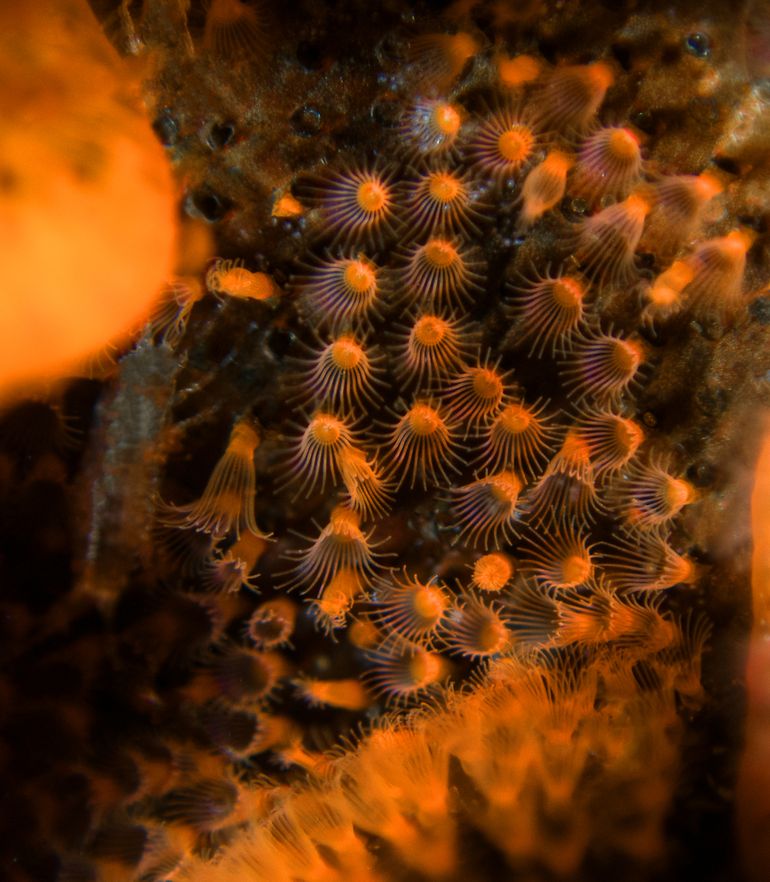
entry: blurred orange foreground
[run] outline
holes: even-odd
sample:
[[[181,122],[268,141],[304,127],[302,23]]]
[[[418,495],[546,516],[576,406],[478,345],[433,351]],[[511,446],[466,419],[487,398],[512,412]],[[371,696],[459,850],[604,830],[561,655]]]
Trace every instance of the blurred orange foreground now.
[[[736,818],[744,866],[748,879],[754,882],[766,882],[770,877],[770,417],[766,416],[764,436],[756,469],[751,505],[753,550],[752,559],[752,594],[753,620],[747,664],[746,681],[748,703],[744,747],[737,788]]]
[[[0,397],[6,397],[13,386],[57,376],[141,322],[166,279],[172,274],[175,241],[174,190],[169,164],[142,111],[136,80],[104,37],[85,0],[37,0],[33,3],[0,2],[0,170],[0,260],[3,270],[0,292]]]

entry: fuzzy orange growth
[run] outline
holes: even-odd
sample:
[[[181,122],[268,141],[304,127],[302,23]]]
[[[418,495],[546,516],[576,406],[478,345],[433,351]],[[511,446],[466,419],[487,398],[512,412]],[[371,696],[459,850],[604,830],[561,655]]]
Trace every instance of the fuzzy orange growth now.
[[[598,62],[583,66],[558,66],[547,78],[536,97],[536,119],[540,125],[566,133],[582,133],[591,125],[596,113],[603,101],[607,90],[614,81],[613,71],[606,63]]]
[[[685,260],[680,260],[675,262],[665,271],[658,276],[653,283],[644,293],[646,303],[641,315],[642,320],[645,324],[652,325],[658,320],[665,320],[681,311],[685,303],[683,294],[684,290],[694,277],[694,268]]]
[[[588,445],[590,458],[597,477],[612,474],[624,467],[635,455],[644,438],[644,433],[641,427],[634,421],[614,413],[592,408],[579,422],[576,430],[579,436]]]
[[[638,370],[646,358],[646,349],[640,341],[602,334],[585,340],[578,346],[574,354],[564,365],[562,372],[565,387],[578,396],[580,400],[591,399],[599,405],[617,405],[636,379]]]
[[[508,393],[506,382],[511,372],[501,373],[496,366],[490,367],[486,361],[483,365],[467,366],[448,384],[445,395],[445,399],[448,410],[454,418],[476,426],[486,422],[497,414],[506,401]]]
[[[629,526],[645,531],[664,532],[683,508],[697,499],[697,493],[694,487],[684,479],[669,473],[669,465],[664,459],[653,459],[647,462],[630,465],[626,473],[624,482],[616,487],[617,503]]]
[[[521,188],[521,206],[516,231],[523,233],[544,214],[558,204],[564,196],[566,187],[567,175],[574,162],[573,158],[567,154],[557,150],[552,150],[541,163],[533,168],[527,175]]]
[[[225,778],[198,778],[169,791],[162,798],[158,811],[159,816],[167,823],[174,825],[183,825],[191,827],[197,832],[207,832],[214,831],[232,822],[239,794],[236,785]]]
[[[638,137],[630,129],[619,127],[611,127],[598,130],[584,142],[579,152],[570,189],[573,194],[584,198],[593,204],[603,197],[611,197],[617,199],[625,198],[629,192],[640,180],[643,166]]]
[[[389,485],[384,479],[381,471],[374,460],[370,460],[364,450],[354,447],[350,447],[340,452],[338,460],[341,476],[347,492],[350,507],[365,518],[380,517],[387,513],[392,503],[392,496]]]
[[[503,542],[509,542],[515,530],[515,524],[518,516],[517,505],[519,494],[523,486],[519,477],[512,472],[507,470],[478,479],[471,483],[458,488],[453,488],[454,501],[453,512],[460,528],[458,539],[464,539],[472,546],[480,545],[484,547],[496,546]]]
[[[472,585],[483,592],[492,593],[500,592],[514,576],[514,564],[512,559],[502,552],[494,552],[480,556],[472,567]]]
[[[246,269],[237,261],[218,259],[206,273],[206,288],[213,294],[241,299],[266,300],[278,293],[278,289],[273,281],[267,274],[260,272],[252,272]]]
[[[500,85],[505,88],[514,89],[533,81],[538,77],[541,71],[541,63],[535,58],[528,55],[520,55],[510,58],[502,57],[498,58],[497,63],[498,78]]]
[[[530,537],[523,549],[522,568],[532,574],[536,580],[547,587],[559,589],[570,589],[584,584],[593,576],[594,568],[592,549],[581,529],[574,522],[569,522],[551,533],[540,532]]]
[[[549,520],[557,524],[565,515],[577,517],[581,520],[590,519],[594,509],[600,508],[589,444],[573,429],[567,433],[561,448],[551,461],[542,476],[531,489],[527,498],[527,507],[534,522],[543,523]]]
[[[204,48],[216,55],[231,58],[239,56],[250,57],[259,62],[268,45],[265,15],[260,3],[245,3],[240,0],[211,0],[206,17],[203,42]]]
[[[387,453],[388,471],[395,473],[396,487],[400,487],[406,480],[412,488],[417,482],[426,490],[429,483],[451,483],[450,472],[456,472],[457,451],[454,427],[448,423],[440,407],[436,408],[431,401],[417,400],[400,419],[389,434]]]
[[[416,647],[402,646],[394,649],[392,653],[378,651],[370,654],[372,668],[363,675],[364,685],[375,694],[384,696],[396,706],[407,704],[428,692],[435,690],[449,673],[449,664],[440,654]]]
[[[370,618],[384,635],[383,647],[405,642],[427,648],[432,646],[440,626],[450,607],[450,599],[446,587],[432,579],[427,582],[408,576],[405,569],[402,578],[394,577],[378,584],[369,599],[371,609]]]
[[[272,649],[288,644],[294,629],[297,613],[297,605],[287,598],[279,597],[261,604],[254,610],[246,625],[244,633],[257,649]]]
[[[476,249],[466,246],[457,239],[434,236],[422,244],[415,245],[405,252],[405,265],[401,272],[401,281],[407,292],[409,299],[427,306],[444,306],[462,302],[479,290],[483,279],[483,261]]]
[[[551,424],[551,417],[544,413],[548,403],[538,399],[531,406],[521,401],[506,405],[494,419],[486,431],[482,451],[479,460],[481,467],[493,471],[504,468],[509,468],[521,474],[533,477],[540,473],[543,463],[549,457],[558,428]]]
[[[432,88],[441,92],[449,88],[462,71],[469,59],[476,55],[480,47],[477,41],[468,33],[459,32],[453,35],[445,34],[427,34],[419,36],[412,41],[409,48],[410,59],[424,88]]]
[[[294,444],[295,449],[290,461],[289,479],[293,481],[301,478],[302,482],[297,492],[308,494],[317,488],[324,489],[328,482],[337,480],[340,474],[339,459],[341,453],[351,448],[355,437],[354,429],[344,419],[326,411],[317,411],[309,420],[300,437]]]
[[[465,323],[451,315],[446,317],[438,313],[424,312],[416,316],[412,325],[401,329],[396,347],[397,359],[395,367],[396,374],[402,382],[426,383],[429,387],[434,379],[443,380],[459,369],[470,352],[470,336]]]
[[[576,253],[585,273],[601,285],[618,286],[624,285],[633,277],[635,270],[635,252],[642,235],[645,220],[650,210],[650,202],[639,194],[633,193],[622,202],[610,206],[583,220],[578,227]]]
[[[426,171],[411,184],[407,192],[407,205],[411,231],[416,235],[421,237],[439,231],[478,233],[476,221],[480,219],[479,209],[472,200],[469,182],[465,175],[447,168],[437,168]]]
[[[323,327],[329,327],[336,333],[352,325],[369,324],[372,314],[377,315],[379,301],[382,295],[382,289],[379,269],[362,253],[356,257],[331,259],[310,268],[310,273],[300,277],[293,282],[299,292],[301,305],[311,319]]]
[[[726,236],[700,242],[691,256],[684,259],[693,273],[693,278],[683,291],[683,296],[700,311],[713,309],[724,315],[730,315],[736,312],[741,303],[742,287],[747,253],[754,240],[754,235],[747,230],[734,230]]]
[[[305,213],[305,209],[301,203],[295,197],[288,193],[284,193],[276,198],[273,205],[271,216],[277,218],[287,218],[298,217]]]
[[[548,350],[553,358],[557,352],[564,353],[569,347],[575,335],[586,328],[586,317],[585,301],[588,291],[586,284],[575,276],[550,276],[546,275],[517,288],[518,295],[511,311],[512,316],[516,322],[516,336],[522,342],[531,341],[530,354],[540,357]]]
[[[493,656],[505,651],[511,643],[511,634],[502,611],[495,604],[488,604],[471,594],[466,594],[449,613],[442,628],[442,638],[450,652],[469,658],[483,658]]]
[[[354,333],[344,333],[336,336],[328,343],[311,349],[310,358],[302,361],[303,369],[299,379],[305,391],[311,394],[316,404],[340,408],[346,412],[356,407],[363,408],[379,400],[379,395],[375,387],[380,383],[382,357],[371,352]]]
[[[616,537],[603,553],[603,565],[612,583],[620,590],[628,592],[645,591],[657,591],[671,588],[679,584],[691,584],[697,579],[699,572],[695,564],[688,558],[678,554],[661,536],[653,534],[629,537]]]
[[[407,112],[401,122],[401,135],[409,150],[421,158],[444,156],[455,152],[459,135],[464,119],[464,113],[461,107],[439,99],[422,98],[418,100]]]
[[[331,172],[315,185],[308,185],[309,197],[319,205],[325,222],[334,236],[334,243],[345,242],[351,243],[365,241],[378,244],[394,231],[396,219],[392,172],[362,167],[353,167],[339,172]]]
[[[537,135],[530,121],[515,107],[506,105],[496,109],[476,131],[470,144],[470,152],[474,162],[483,172],[499,181],[517,174],[531,162],[537,146]]]
[[[328,523],[309,547],[295,555],[299,560],[292,580],[292,584],[302,584],[306,590],[316,589],[324,592],[334,586],[335,594],[330,598],[334,604],[340,597],[351,598],[359,591],[364,581],[372,575],[376,568],[376,557],[371,539],[371,532],[365,533],[361,530],[359,514],[348,507],[340,505],[333,509]],[[346,576],[344,583],[334,584],[334,580],[342,571]],[[358,585],[353,584],[358,580]]]
[[[233,530],[238,537],[244,529],[259,537],[266,538],[256,523],[254,509],[255,489],[255,474],[253,454],[260,442],[260,435],[249,420],[240,420],[233,428],[226,451],[218,462],[200,499],[186,506],[168,506],[166,511],[159,517],[160,522],[170,526],[194,529],[220,538]]]
[[[329,706],[354,711],[363,710],[371,703],[371,699],[362,684],[357,679],[325,680],[310,678],[300,678],[296,683],[300,695],[313,706]]]

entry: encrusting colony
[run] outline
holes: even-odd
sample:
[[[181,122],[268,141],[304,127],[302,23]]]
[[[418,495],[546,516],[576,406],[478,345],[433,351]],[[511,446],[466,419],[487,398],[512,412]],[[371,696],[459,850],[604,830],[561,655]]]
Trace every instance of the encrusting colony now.
[[[270,386],[271,410],[244,399],[216,464],[196,476],[197,495],[179,465],[187,440],[172,451],[160,483],[153,534],[162,593],[126,624],[124,638],[165,672],[171,655],[184,657],[163,680],[174,728],[121,749],[140,783],[126,793],[89,770],[102,809],[84,855],[66,856],[63,878],[226,881],[479,878],[490,854],[517,870],[568,876],[593,865],[597,874],[621,854],[646,867],[664,854],[663,828],[677,774],[682,713],[704,700],[699,669],[711,626],[680,597],[697,589],[702,567],[691,558],[682,514],[700,501],[678,452],[640,411],[635,395],[654,374],[658,333],[673,340],[685,322],[714,317],[728,326],[745,307],[744,272],[751,231],[703,223],[723,185],[716,169],[663,170],[647,159],[644,134],[629,123],[603,120],[601,108],[620,71],[610,60],[556,64],[486,45],[479,34],[424,34],[408,41],[398,122],[381,135],[388,148],[301,172],[273,208],[300,247],[288,279],[245,260],[216,259],[204,276],[174,279],[148,330],[151,340],[195,360],[196,334],[204,338],[236,299],[285,334],[286,348],[254,386]],[[202,48],[227,58],[264,43],[256,6],[212,2]],[[472,826],[482,858],[472,870],[460,844]],[[131,850],[125,842],[143,830],[143,848]],[[343,740],[366,722],[360,741]]]

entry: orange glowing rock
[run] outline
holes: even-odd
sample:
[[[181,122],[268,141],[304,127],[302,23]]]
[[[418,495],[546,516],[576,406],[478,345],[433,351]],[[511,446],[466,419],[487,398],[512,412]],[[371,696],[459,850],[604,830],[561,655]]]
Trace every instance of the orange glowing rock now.
[[[0,194],[0,259],[5,269],[0,311],[0,389],[61,374],[82,359],[144,321],[163,284],[172,274],[175,245],[174,189],[168,164],[135,97],[135,81],[110,46],[84,0],[51,1],[15,7],[5,5],[0,15],[0,77],[15,88],[4,90],[0,102],[0,153],[4,157]]]

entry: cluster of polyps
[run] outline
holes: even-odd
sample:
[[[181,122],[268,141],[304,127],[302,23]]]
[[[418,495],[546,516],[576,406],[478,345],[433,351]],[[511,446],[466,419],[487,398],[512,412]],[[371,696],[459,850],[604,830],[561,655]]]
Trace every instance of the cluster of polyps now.
[[[634,400],[650,355],[638,325],[658,325],[689,309],[728,313],[737,307],[749,237],[738,231],[693,245],[705,208],[720,186],[709,173],[651,178],[642,155],[642,136],[630,127],[599,125],[596,116],[613,76],[605,62],[546,70],[531,59],[498,59],[499,78],[482,110],[471,110],[451,85],[475,50],[473,40],[443,36],[414,43],[414,69],[427,87],[407,105],[399,130],[400,152],[391,162],[351,159],[303,181],[296,189],[315,241],[298,262],[288,293],[297,337],[282,378],[290,413],[282,424],[263,426],[279,470],[274,498],[256,501],[253,451],[259,439],[249,421],[240,421],[200,501],[164,512],[167,525],[210,535],[214,549],[204,587],[225,592],[256,584],[273,594],[244,617],[241,647],[225,639],[179,694],[202,709],[201,726],[231,758],[271,749],[285,762],[305,769],[322,791],[287,796],[278,813],[216,866],[200,865],[200,879],[240,873],[316,878],[378,878],[357,830],[386,840],[403,862],[423,872],[449,873],[456,859],[454,828],[448,817],[448,756],[456,757],[484,800],[475,822],[513,861],[535,854],[556,872],[572,871],[584,852],[602,786],[577,796],[590,761],[625,784],[626,763],[647,763],[658,770],[635,848],[652,847],[667,794],[675,700],[695,702],[700,698],[699,663],[707,629],[692,616],[681,622],[667,610],[666,593],[695,580],[698,571],[684,552],[679,514],[697,495],[675,466],[663,440],[641,424]],[[304,744],[298,728],[272,712],[278,683],[293,673],[280,655],[298,619],[288,592],[304,593],[313,619],[325,634],[350,640],[364,670],[334,681],[302,674],[294,683],[306,702],[360,712],[382,698],[394,709],[440,691],[450,709],[400,730],[393,719],[334,767]],[[499,217],[520,235],[536,239],[547,223],[562,228],[562,247],[547,264],[500,282],[487,241],[491,221]],[[658,255],[660,271],[631,303],[620,331],[604,323],[596,304],[604,294],[640,281],[636,257],[642,246]],[[274,287],[242,267],[216,265],[207,280],[213,294],[259,300],[276,296]],[[255,524],[276,528],[269,510],[280,508],[303,540],[281,533],[276,553],[259,574],[268,539]],[[174,798],[205,796],[226,821],[241,822],[232,785],[223,799],[189,787]],[[470,671],[473,691],[456,704],[443,684]],[[565,198],[585,205],[583,220],[568,225],[559,211]],[[510,330],[504,347],[491,336],[489,317],[497,310]],[[525,388],[534,364],[553,379],[551,390]],[[223,731],[251,712],[242,746]],[[440,549],[424,554],[426,532],[436,532]],[[513,837],[509,821],[514,810],[527,824]],[[319,521],[308,527],[305,513],[314,505]],[[515,193],[512,219],[501,207]],[[323,856],[336,849],[337,872]]]

